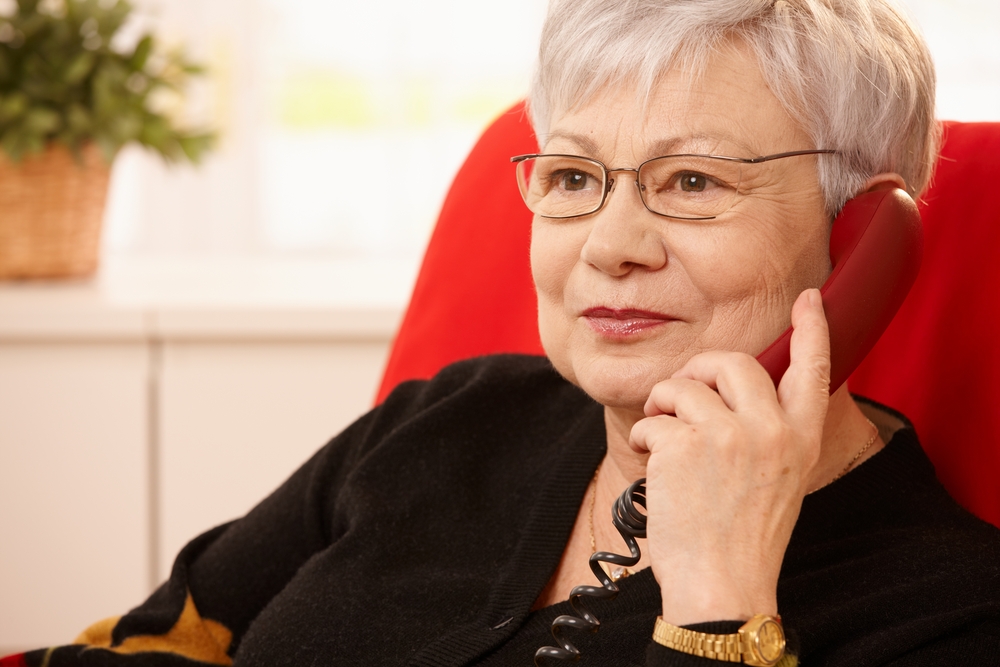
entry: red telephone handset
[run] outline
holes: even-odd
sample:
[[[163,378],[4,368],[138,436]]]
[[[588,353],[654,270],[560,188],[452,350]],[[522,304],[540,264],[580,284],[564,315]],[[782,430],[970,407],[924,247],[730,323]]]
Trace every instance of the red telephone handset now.
[[[915,203],[902,189],[894,188],[864,193],[847,202],[833,224],[830,245],[833,271],[821,289],[826,316],[830,330],[831,356],[831,393],[841,386],[873,347],[895,315],[916,279],[922,259],[923,237],[921,221]],[[792,329],[789,328],[757,357],[777,385],[789,364],[789,346]]]

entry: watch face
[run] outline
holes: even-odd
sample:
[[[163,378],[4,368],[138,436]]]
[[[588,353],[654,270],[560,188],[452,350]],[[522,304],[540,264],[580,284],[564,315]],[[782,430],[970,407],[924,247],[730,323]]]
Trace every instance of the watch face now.
[[[768,662],[775,662],[782,657],[785,642],[784,638],[783,631],[779,624],[773,620],[767,620],[760,627],[757,634],[757,644],[761,657]]]

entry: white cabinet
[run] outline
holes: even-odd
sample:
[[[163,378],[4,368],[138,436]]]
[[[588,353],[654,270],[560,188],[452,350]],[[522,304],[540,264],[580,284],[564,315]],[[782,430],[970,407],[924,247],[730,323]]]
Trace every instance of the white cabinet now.
[[[89,622],[127,610],[149,592],[149,516],[147,467],[147,406],[148,352],[142,344],[61,343],[57,344],[0,343],[0,650],[71,641]]]
[[[244,514],[323,444],[371,406],[391,340],[415,274],[415,264],[368,267],[378,275],[370,280],[341,265],[188,264],[112,265],[95,282],[59,285],[0,285],[0,654],[72,641],[91,622],[130,610],[167,576],[175,554],[185,542],[211,526]]]
[[[215,525],[244,514],[282,482],[324,443],[370,408],[388,347],[385,341],[347,341],[328,343],[310,341],[297,343],[168,343],[163,348],[161,371],[159,461],[161,536],[158,565],[160,578],[167,577],[175,553],[195,535]]]

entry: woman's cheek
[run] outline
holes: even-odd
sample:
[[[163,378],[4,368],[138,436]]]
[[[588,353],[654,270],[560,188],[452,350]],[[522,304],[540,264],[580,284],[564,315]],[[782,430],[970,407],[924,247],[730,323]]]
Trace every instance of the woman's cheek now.
[[[568,346],[571,324],[571,315],[565,302],[567,285],[580,253],[572,251],[572,236],[550,223],[540,223],[536,220],[533,225],[530,258],[532,274],[538,301],[538,320],[539,332],[543,348],[554,365],[564,375],[573,382]]]
[[[677,262],[683,265],[693,292],[704,305],[703,318],[699,327],[701,332],[692,352],[718,349],[755,353],[760,351],[787,326],[793,297],[789,300],[787,261],[782,258],[781,249],[776,247],[771,236],[761,232],[762,228],[747,225],[747,229],[756,229],[757,233],[744,234],[732,225],[720,226],[716,229],[703,229],[701,235],[692,235],[683,244],[679,238],[674,244]]]
[[[713,322],[704,341],[707,349],[726,349],[758,354],[789,326],[791,307],[800,292],[809,287],[819,287],[828,272],[829,261],[825,243],[825,229],[814,230],[792,220],[809,220],[782,215],[782,211],[771,211],[765,216],[745,216],[740,226],[726,226],[712,244],[690,245],[689,249],[700,248],[700,254],[690,255],[685,263],[696,289],[712,304]],[[796,227],[796,233],[789,233],[786,227]]]
[[[722,306],[745,299],[759,289],[762,280],[766,280],[769,272],[768,258],[773,253],[767,246],[767,240],[758,234],[737,234],[732,228],[720,226],[713,229],[693,229],[683,236],[675,235],[671,248],[674,261],[682,267],[693,287],[706,301],[714,306]]]

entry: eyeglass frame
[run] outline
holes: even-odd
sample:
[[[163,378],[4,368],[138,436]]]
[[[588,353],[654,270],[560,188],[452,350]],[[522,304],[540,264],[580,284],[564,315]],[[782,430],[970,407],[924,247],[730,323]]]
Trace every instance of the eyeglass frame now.
[[[599,204],[592,210],[584,213],[562,216],[549,216],[537,214],[541,217],[549,219],[566,219],[591,215],[601,210],[604,206],[616,180],[610,176],[613,172],[635,172],[635,183],[639,191],[640,199],[647,210],[656,215],[673,219],[697,221],[715,219],[718,215],[702,217],[684,217],[660,213],[650,208],[643,194],[643,187],[639,180],[639,173],[643,166],[651,162],[665,158],[683,157],[708,158],[748,164],[757,164],[788,157],[815,154],[841,154],[838,149],[812,149],[807,150],[792,151],[751,158],[742,158],[730,156],[686,153],[657,156],[644,161],[635,168],[609,168],[599,160],[582,156],[569,154],[527,154],[510,157],[510,161],[515,164],[541,157],[558,157],[580,159],[593,163],[601,167],[605,183]],[[521,192],[522,198],[526,204],[525,195]]]

